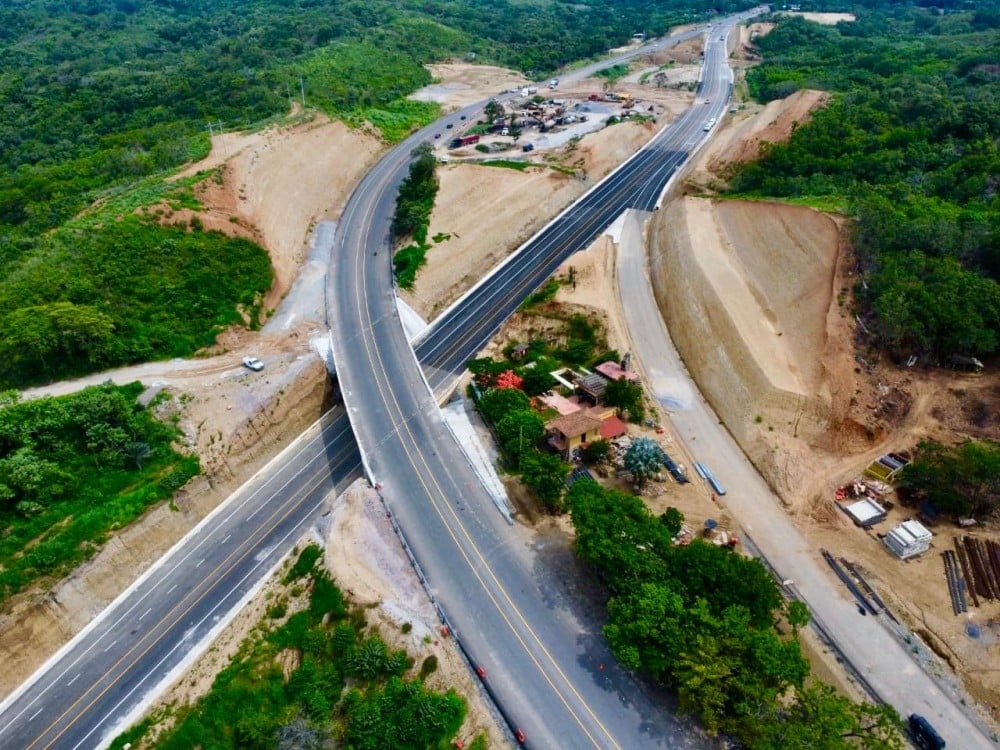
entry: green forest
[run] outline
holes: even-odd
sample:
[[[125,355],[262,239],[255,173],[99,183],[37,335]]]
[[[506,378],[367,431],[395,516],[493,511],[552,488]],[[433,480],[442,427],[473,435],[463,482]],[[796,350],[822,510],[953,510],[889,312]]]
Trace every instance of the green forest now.
[[[151,743],[164,750],[200,748],[244,750],[308,750],[333,747],[386,750],[448,747],[465,718],[466,701],[453,690],[442,693],[425,688],[423,680],[437,669],[436,655],[427,656],[415,677],[406,677],[414,663],[404,651],[391,651],[378,632],[369,627],[363,610],[352,607],[326,571],[317,565],[323,551],[312,544],[301,551],[282,581],[288,590],[270,605],[266,622],[216,678],[210,692],[195,704],[155,714],[114,740],[113,749],[146,738],[161,721],[169,719],[169,728]],[[306,605],[289,614],[290,603],[305,597]],[[287,674],[280,657],[292,655]],[[471,746],[484,750],[484,737]]]
[[[454,0],[349,0],[220,0],[211,4],[189,0],[26,0],[0,4],[0,289],[0,386],[19,387],[142,360],[190,354],[210,341],[221,326],[257,318],[255,306],[272,281],[262,248],[189,227],[186,237],[178,228],[120,218],[164,196],[163,177],[180,165],[208,154],[210,130],[255,128],[288,115],[293,100],[354,125],[372,122],[391,143],[438,116],[436,105],[407,101],[405,95],[432,81],[424,63],[453,56],[506,65],[539,77],[569,62],[599,56],[639,31],[658,35],[672,25],[703,17],[719,3],[639,0],[609,0],[471,3]],[[103,207],[87,221],[80,214],[96,201]],[[728,2],[725,11],[747,8],[752,2]]]
[[[1000,351],[1000,199],[998,195],[1000,116],[1000,16],[994,3],[977,3],[975,12],[946,12],[903,4],[858,10],[857,21],[823,27],[797,18],[779,18],[777,28],[755,42],[764,62],[746,74],[751,95],[763,101],[784,97],[803,87],[834,92],[832,102],[795,131],[789,143],[764,149],[761,159],[737,172],[731,186],[734,193],[791,199],[819,205],[840,204],[856,219],[855,244],[861,279],[856,290],[863,318],[877,343],[902,359],[913,353],[935,363],[953,354],[984,356]]]
[[[144,388],[139,382],[124,386],[105,385],[88,388],[69,396],[21,401],[15,391],[0,393],[0,604],[37,580],[62,575],[93,554],[111,531],[126,526],[152,505],[167,498],[199,471],[198,457],[179,454],[171,445],[181,435],[177,427],[163,423],[135,401]]]

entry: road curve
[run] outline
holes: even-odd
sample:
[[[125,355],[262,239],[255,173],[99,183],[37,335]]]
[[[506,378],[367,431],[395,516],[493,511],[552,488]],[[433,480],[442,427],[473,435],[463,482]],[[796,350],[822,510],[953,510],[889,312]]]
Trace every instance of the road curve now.
[[[626,206],[652,208],[664,185],[692,146],[704,136],[704,121],[725,106],[730,87],[725,40],[729,27],[714,30],[706,47],[704,92],[713,104],[692,107],[637,155],[559,217],[498,274],[465,298],[452,314],[438,324],[414,356],[398,318],[390,267],[389,230],[396,188],[404,175],[406,162],[381,161],[356,189],[340,220],[341,242],[332,262],[327,286],[328,314],[335,361],[343,397],[371,479],[377,483],[408,540],[438,601],[473,659],[487,666],[492,691],[513,725],[524,729],[532,746],[585,748],[700,747],[701,737],[613,668],[602,639],[567,607],[555,608],[518,535],[492,510],[490,498],[441,419],[432,389],[454,377],[531,290],[538,286],[565,257],[590,243]]]
[[[193,649],[249,596],[302,533],[319,518],[324,500],[360,476],[360,458],[344,412],[336,409],[325,416],[180,542],[0,705],[0,748],[89,748],[106,744],[149,697],[161,690],[196,653]],[[671,732],[684,733],[643,692],[613,667],[598,634],[581,631],[576,652],[587,656],[581,668],[592,672],[599,702],[609,694],[628,710],[631,722],[647,722],[642,745],[690,746],[665,739]],[[574,603],[562,584],[545,581],[541,570],[534,594],[567,623],[575,621]],[[538,564],[537,554],[500,541],[503,528],[498,528],[487,559],[505,555],[522,557],[522,566]],[[496,514],[486,507],[477,509],[487,534]],[[504,654],[487,647],[478,655],[499,664],[504,662]],[[404,149],[391,152],[385,160],[406,159],[412,141]],[[394,182],[381,184],[390,204],[396,192]],[[462,362],[476,350],[453,352],[455,361]],[[477,110],[471,106],[448,117],[454,119]],[[666,45],[699,33],[689,32]],[[525,700],[532,701],[532,692],[524,691]]]

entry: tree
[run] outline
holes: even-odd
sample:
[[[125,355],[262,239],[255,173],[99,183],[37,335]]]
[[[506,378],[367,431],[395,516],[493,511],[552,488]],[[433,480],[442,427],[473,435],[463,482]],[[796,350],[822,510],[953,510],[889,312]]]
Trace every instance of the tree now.
[[[615,407],[628,414],[628,418],[635,422],[641,421],[645,414],[645,408],[642,387],[626,378],[622,377],[608,382],[603,399],[604,403]]]
[[[496,425],[496,429],[500,445],[502,449],[515,468],[519,468],[522,455],[535,450],[536,446],[543,436],[545,430],[543,421],[538,413],[529,409],[523,409],[510,412],[504,415]]]
[[[676,508],[672,507],[668,507],[660,516],[660,522],[667,528],[669,533],[673,536],[677,535],[681,530],[683,526],[684,518],[683,514]]]
[[[533,491],[538,499],[552,512],[558,512],[562,510],[562,500],[566,490],[566,477],[570,468],[558,455],[533,450],[522,455],[520,462],[520,469],[522,481]]]
[[[492,124],[495,120],[504,115],[504,108],[494,99],[490,99],[488,103],[485,106],[483,112],[489,124]]]
[[[507,369],[499,374],[496,379],[495,387],[499,389],[509,388],[520,389],[523,383],[523,378],[510,369]]]
[[[555,378],[547,371],[541,367],[536,366],[528,368],[522,368],[520,372],[522,379],[521,389],[530,396],[535,396],[543,394],[552,389],[556,384]]]
[[[988,440],[980,441],[970,440],[958,446],[947,446],[931,441],[919,443],[915,459],[902,470],[898,486],[918,501],[929,501],[937,510],[955,515],[985,514],[1000,506],[1000,444]]]
[[[650,478],[658,474],[662,467],[662,450],[651,438],[641,437],[634,440],[629,447],[624,458],[624,466],[632,475],[635,481],[642,487]]]
[[[591,465],[599,464],[603,461],[607,460],[610,452],[610,442],[604,439],[589,442],[583,447],[581,453],[584,462]]]
[[[515,411],[529,410],[531,405],[530,398],[524,393],[516,389],[507,388],[503,389],[495,388],[486,392],[480,400],[478,406],[485,419],[493,425],[497,425],[504,416]]]
[[[519,125],[511,124],[509,128],[509,134],[512,139],[515,143],[518,141],[522,134],[522,129]]]

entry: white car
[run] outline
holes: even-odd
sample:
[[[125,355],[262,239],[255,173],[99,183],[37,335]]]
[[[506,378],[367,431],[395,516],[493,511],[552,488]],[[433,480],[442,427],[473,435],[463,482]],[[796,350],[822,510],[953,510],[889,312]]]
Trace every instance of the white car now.
[[[245,357],[242,361],[243,365],[247,368],[254,371],[260,371],[264,369],[264,364],[258,357]]]

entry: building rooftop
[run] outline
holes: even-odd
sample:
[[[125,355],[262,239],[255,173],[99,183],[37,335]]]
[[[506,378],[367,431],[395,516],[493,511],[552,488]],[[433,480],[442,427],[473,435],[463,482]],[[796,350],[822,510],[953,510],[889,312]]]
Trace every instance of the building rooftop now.
[[[574,438],[601,427],[603,423],[601,419],[581,411],[573,413],[556,418],[547,424],[547,428],[557,432],[566,438]]]
[[[600,374],[595,373],[579,378],[576,382],[576,386],[581,390],[597,399],[601,399],[606,390],[608,380]]]
[[[562,417],[580,411],[582,407],[579,403],[555,393],[550,393],[539,397],[539,401],[556,410]]]
[[[594,369],[599,373],[609,380],[617,380],[625,378],[632,382],[638,381],[638,375],[630,370],[623,369],[619,364],[612,361],[608,361],[597,365]]]
[[[602,439],[609,440],[613,439],[627,433],[627,428],[624,422],[616,416],[612,416],[603,420],[601,425],[600,432]]]
[[[884,508],[876,502],[868,498],[865,498],[848,505],[841,506],[844,511],[858,525],[862,527],[866,527],[883,520],[886,516],[886,512]]]

